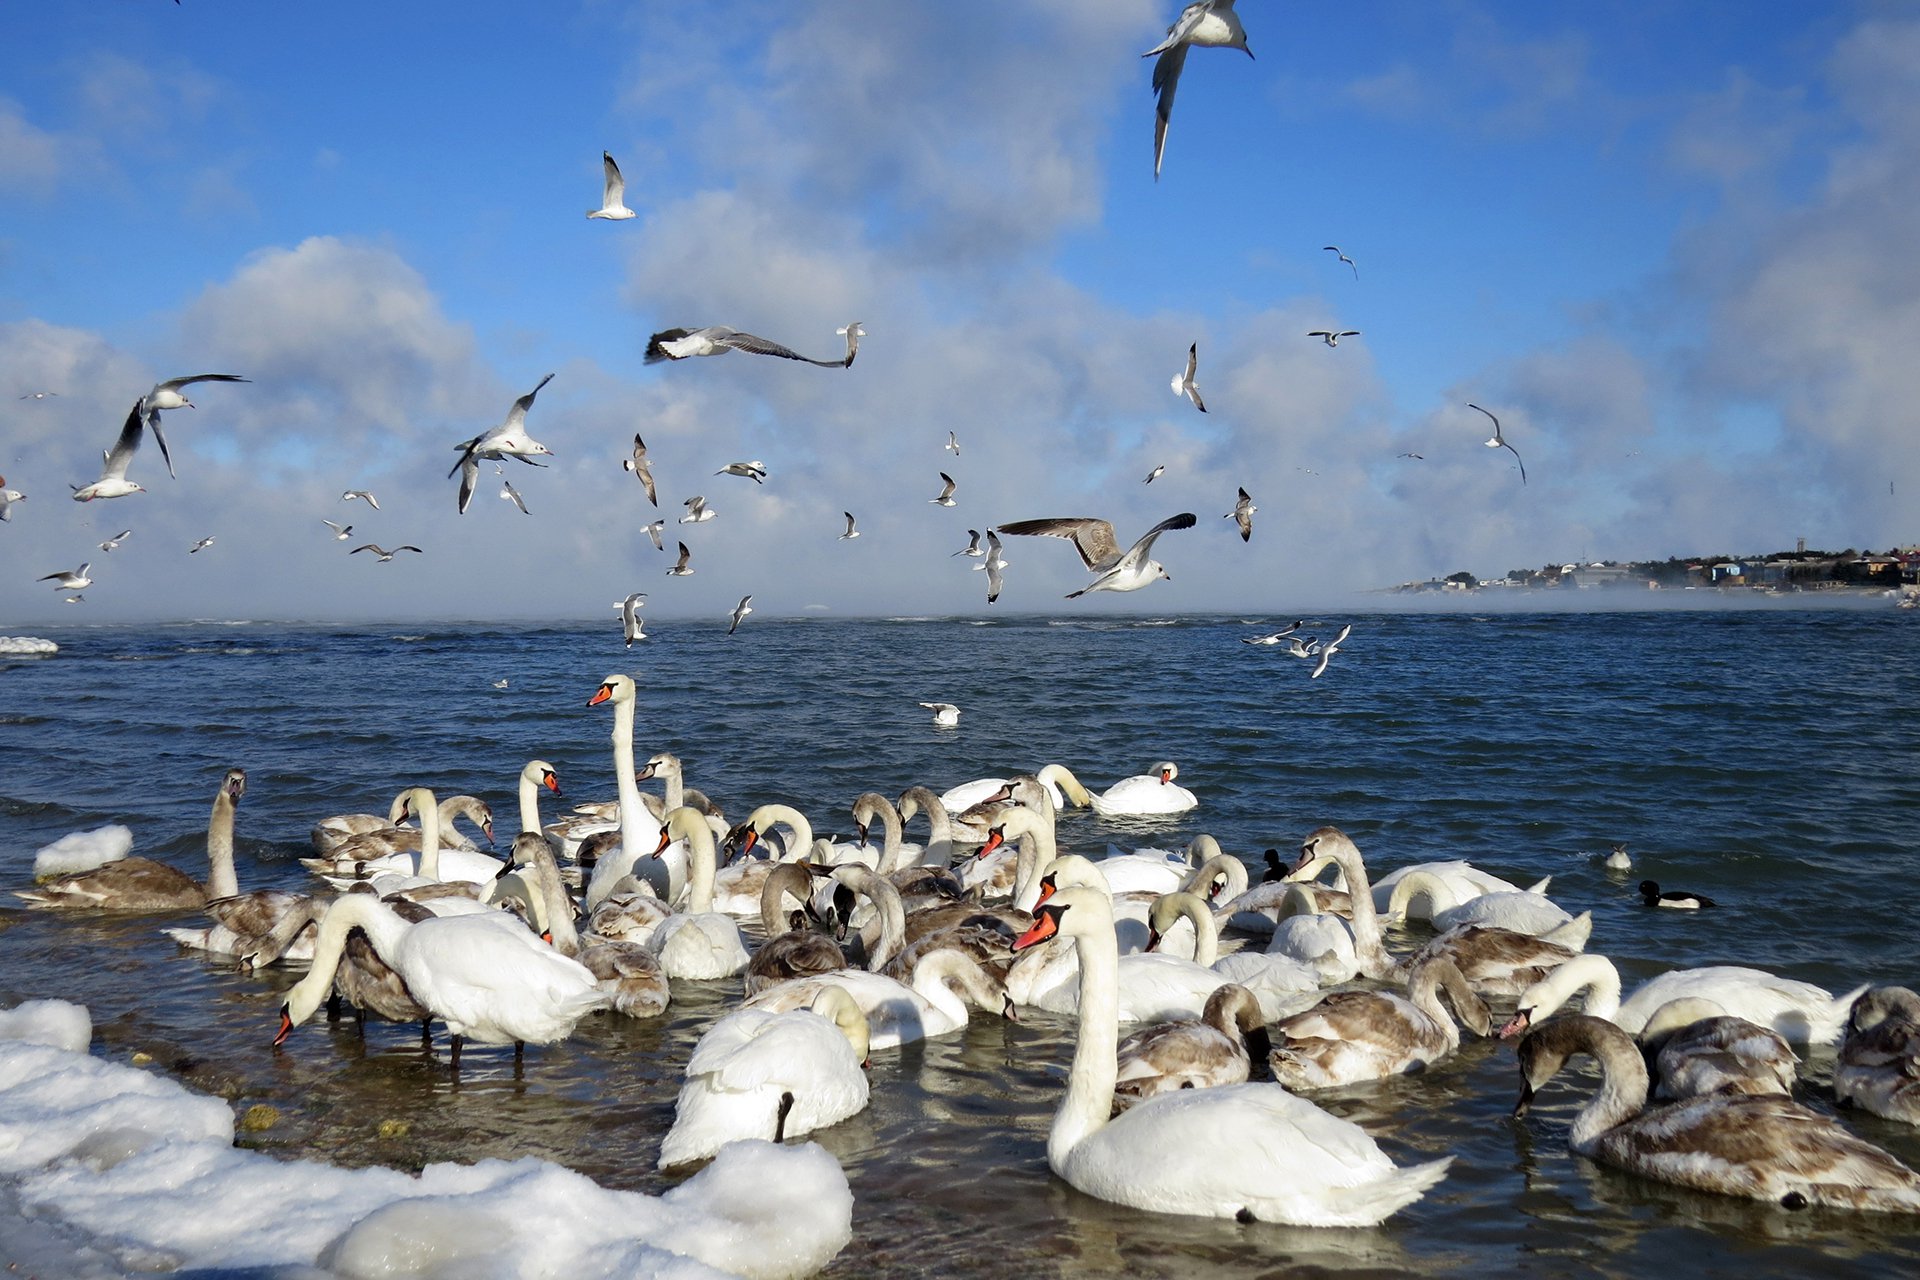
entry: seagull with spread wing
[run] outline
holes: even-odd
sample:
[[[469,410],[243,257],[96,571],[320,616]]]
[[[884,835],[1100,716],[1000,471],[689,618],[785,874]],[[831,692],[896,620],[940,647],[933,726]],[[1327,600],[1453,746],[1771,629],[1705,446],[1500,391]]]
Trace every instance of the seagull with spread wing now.
[[[1197,367],[1197,341],[1190,346],[1189,354],[1183,371],[1172,378],[1172,389],[1175,394],[1186,397],[1197,410],[1203,413],[1208,412],[1194,380]]]
[[[1333,245],[1324,246],[1324,250],[1336,253],[1338,261],[1347,264],[1352,270],[1356,282],[1358,277],[1357,267],[1352,259],[1337,246]]]
[[[1238,491],[1238,499],[1234,510],[1224,514],[1223,518],[1232,518],[1236,520],[1243,542],[1250,541],[1252,522],[1251,517],[1258,509],[1243,486]]]
[[[678,558],[675,565],[666,572],[670,576],[690,576],[694,571],[690,566],[690,550],[683,541],[678,543]]]
[[[646,597],[646,593],[636,592],[630,594],[615,606],[621,613],[625,643],[628,648],[637,640],[645,639],[644,623],[638,612],[641,603]]]
[[[1156,182],[1160,174],[1170,114],[1178,84],[1189,49],[1194,46],[1239,48],[1253,59],[1244,30],[1233,8],[1234,0],[1201,0],[1186,6],[1160,43],[1141,56],[1157,57],[1152,76],[1152,88],[1157,96],[1154,138],[1154,174]]]
[[[664,551],[663,533],[665,523],[664,519],[657,519],[641,527],[650,538],[657,551]]]
[[[764,462],[752,460],[729,463],[714,474],[719,475],[732,475],[751,479],[757,484],[762,483],[768,473]]]
[[[334,540],[348,540],[352,533],[353,525],[341,525],[335,522],[323,519],[323,523],[331,530]]]
[[[1349,330],[1345,331],[1335,331],[1328,329],[1309,331],[1306,336],[1319,337],[1331,348],[1338,346],[1340,339],[1359,335],[1360,331]]]
[[[12,517],[12,504],[24,500],[27,495],[23,492],[6,486],[4,475],[0,477],[0,521],[10,521]],[[106,544],[102,544],[102,550],[111,550]]]
[[[601,207],[587,212],[586,217],[590,219],[623,220],[634,218],[635,212],[624,205],[624,181],[616,162],[609,152],[603,151],[603,197]]]
[[[1494,423],[1494,435],[1484,443],[1488,448],[1504,447],[1514,454],[1518,463],[1523,485],[1527,482],[1524,464],[1515,448],[1503,436],[1498,418],[1489,411],[1476,404],[1469,402],[1467,406],[1480,412],[1488,417]]]
[[[341,500],[346,501],[358,499],[365,500],[372,509],[380,510],[378,501],[370,491],[362,490],[350,490],[343,493]]]
[[[987,548],[981,564],[974,566],[974,570],[983,570],[987,573],[988,591],[987,599],[989,604],[996,602],[1004,584],[1003,572],[1008,563],[1002,554],[1002,544],[995,530],[989,529],[986,535]]]
[[[1151,528],[1122,553],[1110,521],[1086,517],[1046,518],[998,525],[999,534],[1052,536],[1071,539],[1088,569],[1098,575],[1090,585],[1068,594],[1068,600],[1093,591],[1134,591],[1171,576],[1160,563],[1150,558],[1153,544],[1164,531],[1192,528],[1198,521],[1191,512],[1170,517]]]
[[[647,449],[640,434],[636,433],[630,458],[622,461],[623,469],[632,472],[642,484],[651,504],[657,508],[657,493]]]
[[[101,550],[109,553],[119,548],[123,541],[131,535],[132,531],[130,527],[113,535],[98,545]]]
[[[373,551],[377,558],[377,563],[386,563],[392,561],[399,552],[408,551],[423,553],[421,548],[411,545],[402,545],[390,550],[385,549],[376,544],[368,543],[352,549],[349,554],[356,554],[363,551]]]
[[[654,333],[648,341],[644,362],[650,364],[693,357],[722,355],[735,350],[753,354],[773,356],[823,367],[849,367],[857,350],[857,333],[844,330],[848,347],[846,356],[838,360],[824,360],[807,357],[779,343],[725,326],[708,326],[694,329],[674,328]]]
[[[860,537],[861,533],[856,527],[856,521],[854,515],[849,511],[842,512],[845,518],[845,530],[836,540],[848,540]]]
[[[180,389],[194,383],[211,381],[244,383],[251,380],[236,375],[222,374],[201,374],[171,379],[158,383],[141,399],[141,410],[146,418],[146,425],[153,435],[172,478],[175,474],[168,449],[161,427],[160,412],[170,410],[195,407],[192,401],[183,394]]]
[[[449,478],[458,471],[461,477],[458,505],[459,514],[466,512],[476,487],[480,460],[513,457],[530,465],[545,466],[535,460],[535,456],[553,456],[550,449],[530,437],[525,428],[525,418],[538,393],[555,375],[549,373],[543,377],[534,389],[514,401],[504,422],[455,447],[462,455],[448,474]]]
[[[732,611],[730,617],[730,623],[727,634],[732,635],[744,617],[753,612],[750,603],[752,596],[748,595],[743,597]]]
[[[87,486],[72,486],[74,501],[85,502],[97,499],[110,499],[145,491],[142,485],[126,479],[126,472],[147,428],[147,418],[144,399],[136,402],[123,425],[120,435],[111,449],[103,452],[103,469],[99,478]]]
[[[957,505],[953,495],[957,486],[956,481],[944,471],[939,473],[943,482],[943,488],[939,494],[928,502],[946,507],[952,507]]]

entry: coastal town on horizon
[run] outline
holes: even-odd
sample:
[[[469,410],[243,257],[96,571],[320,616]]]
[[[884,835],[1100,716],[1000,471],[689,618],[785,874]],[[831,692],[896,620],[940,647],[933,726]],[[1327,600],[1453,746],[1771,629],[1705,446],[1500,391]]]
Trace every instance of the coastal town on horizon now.
[[[1547,564],[1538,569],[1511,568],[1500,578],[1480,578],[1465,570],[1442,577],[1406,582],[1384,589],[1388,593],[1471,592],[1482,590],[1683,590],[1708,589],[1770,593],[1845,591],[1899,596],[1903,607],[1920,607],[1920,545],[1897,547],[1880,554],[1851,548],[1835,552],[1807,548],[1805,539],[1798,539],[1795,549],[1748,556],[1724,555],[1673,557],[1658,561],[1589,560]]]

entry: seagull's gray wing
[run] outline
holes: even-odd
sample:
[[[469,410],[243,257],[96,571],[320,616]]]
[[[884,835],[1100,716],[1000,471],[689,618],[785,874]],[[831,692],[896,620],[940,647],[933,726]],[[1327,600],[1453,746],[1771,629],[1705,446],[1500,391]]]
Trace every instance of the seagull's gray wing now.
[[[656,550],[664,551],[662,532],[663,522],[655,521],[643,527],[655,546]]]
[[[112,448],[103,454],[103,468],[100,479],[113,479],[124,480],[128,466],[140,443],[142,433],[146,425],[146,416],[143,411],[144,401],[140,401],[135,404],[123,426],[120,434]]]
[[[1191,512],[1176,515],[1160,522],[1139,538],[1120,559],[1115,567],[1121,569],[1141,562],[1150,557],[1152,545],[1160,534],[1169,530],[1192,528],[1197,522],[1197,517]]]
[[[458,498],[458,513],[465,515],[476,487],[479,471],[478,458],[470,451],[455,467],[461,474]]]
[[[351,549],[350,554],[356,554],[360,552],[370,550],[382,556],[388,554],[376,544],[368,543]]]
[[[604,185],[602,208],[617,208],[623,203],[624,189],[624,180],[616,163],[610,153],[603,150]]]
[[[643,485],[650,502],[653,506],[658,507],[656,488],[646,447],[641,436],[636,432],[631,457],[623,464],[625,468],[633,472]]]
[[[1169,120],[1178,82],[1190,46],[1183,42],[1168,46],[1160,55],[1153,72],[1152,87],[1157,96],[1154,135],[1154,174],[1156,182],[1160,174]]]
[[[1119,563],[1121,555],[1111,523],[1101,519],[1085,517],[1035,519],[999,525],[997,529],[1000,534],[1050,536],[1071,539],[1089,571],[1101,572]]]
[[[177,478],[170,457],[170,452],[162,431],[161,416],[159,410],[147,409],[145,415],[147,429],[151,432],[161,453],[168,470],[170,478]]]
[[[1497,444],[1504,443],[1501,436],[1501,430],[1498,418],[1489,411],[1476,404],[1469,402],[1466,407],[1479,411],[1493,422],[1495,435],[1492,443]]]
[[[1521,459],[1516,449],[1509,443],[1502,439],[1498,443],[1513,453],[1519,466],[1521,476],[1524,485],[1526,482],[1526,475],[1524,467],[1524,463]]]
[[[519,491],[507,480],[503,476],[503,487],[501,496],[511,501],[524,514],[531,515],[528,507]]]
[[[202,381],[249,382],[247,378],[235,375],[212,373],[170,379],[157,384],[152,391],[171,390],[176,391],[185,386]]]
[[[527,413],[538,393],[555,375],[551,372],[542,378],[533,390],[515,400],[502,426],[507,429],[522,427]]]
[[[1196,26],[1214,7],[1212,0],[1200,0],[1185,7],[1174,23],[1170,25],[1162,42],[1140,56],[1147,57],[1168,51],[1177,46],[1184,46]]]
[[[754,354],[774,356],[824,367],[845,367],[846,360],[823,360],[807,357],[779,343],[754,335],[735,330],[720,330],[712,339],[717,345]]]
[[[985,564],[988,586],[988,603],[995,603],[1004,586],[1003,570],[1003,562],[997,554],[990,554]]]

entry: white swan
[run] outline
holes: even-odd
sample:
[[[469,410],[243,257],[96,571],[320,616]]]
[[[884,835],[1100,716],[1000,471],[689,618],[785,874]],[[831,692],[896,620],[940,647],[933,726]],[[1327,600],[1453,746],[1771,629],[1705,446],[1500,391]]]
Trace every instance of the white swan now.
[[[674,1123],[662,1142],[657,1166],[666,1169],[709,1158],[730,1141],[760,1138],[777,1142],[829,1126],[862,1110],[868,1103],[868,1038],[866,1014],[843,988],[823,986],[805,1010],[775,1012],[754,1008],[736,1010],[711,1026],[694,1047],[676,1104]]]
[[[420,822],[417,847],[366,859],[348,857],[344,851],[355,847],[360,837],[345,843],[333,860],[331,869],[317,870],[318,875],[336,889],[344,890],[361,881],[371,881],[383,895],[403,886],[407,880],[472,885],[478,891],[489,885],[507,866],[502,860],[473,851],[443,848],[441,809],[431,790],[423,787],[412,787],[402,791],[394,800],[389,814],[394,824],[414,817]],[[305,860],[308,866],[321,860]]]
[[[1214,990],[1233,979],[1199,962],[1149,951],[1119,956],[1115,940],[1115,1014],[1122,1022],[1158,1022],[1201,1013]],[[1030,992],[1029,1001],[1037,1007],[1064,1014],[1076,1013],[1084,984],[1056,961],[1051,983]],[[1197,909],[1206,924],[1194,923],[1206,931],[1197,954],[1210,956],[1205,946],[1211,936],[1211,915],[1196,896],[1176,894],[1162,898],[1152,910],[1163,924],[1170,924],[1173,916]],[[1099,888],[1086,885],[1072,885],[1074,889],[1100,896],[1106,904],[1105,916],[1111,933],[1113,903]],[[1076,967],[1084,947],[1064,949]],[[1063,889],[1047,898],[1048,903],[1068,890]]]
[[[782,982],[748,999],[742,1008],[782,1012],[810,1007],[822,987],[835,986],[844,989],[867,1015],[870,1049],[883,1050],[923,1038],[939,1036],[964,1028],[969,1019],[969,1006],[949,983],[958,983],[978,1006],[1005,1013],[1006,989],[958,951],[942,948],[925,957],[916,968],[911,986],[879,973],[850,969]]]
[[[1471,990],[1451,960],[1436,958],[1414,967],[1406,996],[1394,991],[1346,991],[1329,994],[1308,1010],[1268,1025],[1274,1048],[1270,1060],[1275,1080],[1291,1089],[1325,1088],[1370,1081],[1421,1070],[1457,1050],[1460,1040],[1456,1017],[1482,1036],[1491,1028],[1487,1007]],[[1453,1007],[1451,1015],[1439,1000],[1443,993]]]
[[[420,839],[419,829],[396,826],[391,817],[367,813],[337,815],[318,820],[310,832],[310,841],[319,857],[312,861],[302,860],[312,870],[322,869],[315,864],[337,859],[343,863],[381,857],[394,852],[417,850]],[[477,851],[478,846],[454,825],[461,817],[473,823],[489,843],[493,841],[491,807],[474,795],[452,795],[439,802],[443,846]],[[340,872],[345,875],[351,868],[343,865]]]
[[[348,892],[335,900],[321,922],[312,971],[286,993],[276,1045],[313,1014],[331,989],[349,931],[363,929],[373,949],[403,981],[420,1006],[445,1022],[452,1037],[452,1063],[457,1068],[461,1042],[467,1038],[482,1043],[549,1043],[565,1038],[584,1015],[607,1006],[609,1000],[587,968],[555,951],[508,914],[499,912],[431,918],[410,924],[373,895]]]
[[[713,910],[713,887],[716,857],[713,833],[700,811],[684,806],[671,812],[659,835],[656,857],[676,838],[685,840],[688,856],[688,893],[685,910],[668,918],[655,929],[648,943],[668,977],[698,980],[728,977],[743,970],[750,960],[733,917]]]
[[[1322,986],[1332,986],[1351,980],[1359,974],[1361,966],[1355,944],[1353,927],[1349,921],[1333,914],[1315,911],[1316,902],[1309,886],[1289,883],[1283,886],[1267,954],[1284,957],[1308,966],[1313,970]]]
[[[141,857],[126,857],[89,870],[57,876],[29,890],[14,891],[33,908],[86,908],[125,911],[154,911],[201,908],[211,899],[230,897],[239,891],[233,861],[233,812],[246,787],[246,773],[240,768],[228,769],[215,796],[207,834],[209,877],[205,885],[170,865]]]
[[[1153,764],[1148,773],[1124,778],[1103,792],[1091,797],[1091,807],[1101,816],[1158,816],[1182,813],[1197,807],[1198,801],[1191,791],[1174,784],[1179,769],[1171,760]]]
[[[1858,1106],[1878,1116],[1911,1124],[1920,1123],[1920,995],[1901,987],[1874,987],[1859,997],[1850,1010],[1846,1032],[1832,1075],[1836,1096],[1842,1103]]]
[[[1421,863],[1399,868],[1371,884],[1376,911],[1385,912],[1390,908],[1394,888],[1407,876],[1419,873],[1435,876],[1447,884],[1456,902],[1463,902],[1482,894],[1516,892],[1546,893],[1553,877],[1548,876],[1524,888],[1478,868],[1463,859]],[[1336,888],[1348,888],[1340,876],[1334,882]]]
[[[1798,1059],[1779,1032],[1727,1014],[1714,1001],[1687,996],[1666,1003],[1654,1012],[1637,1038],[1643,1054],[1653,1061],[1656,1098],[1674,1100],[1716,1093],[1751,1094],[1790,1094],[1797,1076]]]
[[[1424,919],[1442,931],[1465,925],[1497,927],[1534,936],[1553,935],[1556,941],[1578,951],[1591,933],[1591,912],[1575,917],[1547,898],[1542,891],[1494,891],[1460,895],[1461,879],[1448,879],[1416,868],[1402,874],[1392,888],[1386,915],[1391,919]]]
[[[1065,889],[1039,909],[1035,926],[1015,944],[1024,949],[1056,936],[1071,939],[1079,955],[1079,1034],[1066,1092],[1049,1131],[1048,1162],[1054,1172],[1073,1187],[1103,1200],[1155,1212],[1321,1226],[1370,1226],[1417,1199],[1442,1178],[1452,1158],[1398,1170],[1363,1130],[1270,1083],[1187,1090],[1144,1101],[1109,1121],[1117,1075],[1117,952],[1107,900],[1096,889]]]
[[[1501,1030],[1501,1038],[1509,1038],[1560,1009],[1576,993],[1586,990],[1585,1011],[1633,1034],[1640,1032],[1654,1011],[1669,1001],[1692,995],[1713,1001],[1729,1014],[1774,1029],[1795,1044],[1826,1044],[1838,1039],[1852,1002],[1865,986],[1837,999],[1821,987],[1750,968],[1718,966],[1668,971],[1645,982],[1622,1003],[1620,974],[1608,958],[1590,952],[1564,962],[1520,995],[1516,1017]]]
[[[1611,1023],[1586,1015],[1572,1015],[1548,1021],[1531,1031],[1518,1047],[1523,1089],[1514,1114],[1525,1116],[1537,1091],[1572,1057],[1585,1052],[1600,1060],[1603,1085],[1573,1121],[1568,1144],[1577,1153],[1645,1177],[1693,1189],[1772,1202],[1791,1209],[1813,1206],[1920,1213],[1920,1177],[1887,1153],[1848,1132],[1837,1123],[1781,1095],[1709,1095],[1676,1102],[1643,1113],[1649,1083],[1645,1064],[1629,1036]]]
[[[1395,964],[1386,953],[1376,912],[1375,897],[1359,850],[1345,833],[1332,826],[1324,826],[1310,833],[1303,842],[1300,857],[1286,878],[1287,882],[1309,883],[1327,866],[1337,867],[1349,894],[1352,915],[1349,923],[1354,955],[1360,973],[1377,981],[1385,981],[1394,974]]]
[[[499,902],[507,893],[517,893],[530,908],[537,931],[563,955],[574,958],[590,971],[616,1013],[632,1017],[652,1017],[664,1011],[671,1001],[670,984],[658,961],[642,942],[579,934],[574,923],[573,909],[550,844],[537,825],[515,837],[511,859],[517,870],[496,880],[488,898]]]
[[[590,910],[618,890],[620,880],[631,874],[652,886],[656,896],[669,903],[678,902],[683,885],[676,858],[645,859],[654,850],[661,828],[645,805],[635,779],[633,740],[636,688],[632,678],[618,673],[607,676],[588,702],[589,707],[610,701],[615,712],[611,740],[619,803],[620,850],[614,855],[600,858],[589,884],[585,903]]]
[[[1257,1001],[1245,988],[1230,983],[1215,990],[1199,1019],[1183,1018],[1142,1028],[1119,1042],[1113,1107],[1116,1114],[1150,1097],[1185,1089],[1210,1088],[1242,1083],[1249,1079],[1251,1059],[1247,1040],[1265,1024]]]
[[[1246,951],[1220,956],[1213,914],[1203,899],[1188,890],[1162,895],[1150,909],[1147,953],[1158,954],[1162,937],[1177,919],[1190,923],[1195,941],[1192,962],[1247,990],[1256,998],[1263,1021],[1270,1022],[1303,1009],[1315,999],[1320,985],[1316,971],[1285,956]],[[1123,985],[1133,957],[1122,956]]]
[[[1086,808],[1092,803],[1092,797],[1069,768],[1059,764],[1047,764],[1033,775],[1048,792],[1056,810],[1068,807]],[[949,815],[960,814],[994,795],[1009,785],[1011,778],[981,778],[951,787],[938,797]]]
[[[558,797],[561,793],[560,782],[553,766],[545,760],[535,759],[524,765],[516,784],[520,831],[541,833],[543,829],[539,813],[539,788],[545,787]]]

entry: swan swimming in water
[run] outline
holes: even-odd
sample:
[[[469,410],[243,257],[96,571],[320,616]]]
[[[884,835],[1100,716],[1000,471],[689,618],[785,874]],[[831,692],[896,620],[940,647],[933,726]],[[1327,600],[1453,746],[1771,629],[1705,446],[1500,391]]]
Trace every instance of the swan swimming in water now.
[[[1177,1091],[1243,1083],[1249,1079],[1252,1052],[1264,1049],[1264,1040],[1250,1048],[1250,1041],[1261,1036],[1264,1023],[1257,1000],[1245,988],[1230,983],[1214,991],[1199,1019],[1182,1018],[1138,1029],[1119,1042],[1113,1108],[1116,1114],[1150,1097]]]
[[[1858,997],[1850,1011],[1845,1036],[1832,1074],[1836,1095],[1842,1103],[1857,1106],[1883,1118],[1913,1124],[1920,1123],[1920,995],[1901,987],[1874,987]]]
[[[1711,1000],[1684,996],[1656,1009],[1638,1038],[1642,1053],[1652,1060],[1656,1082],[1654,1096],[1667,1101],[1715,1093],[1750,1094],[1791,1094],[1797,1075],[1798,1059],[1779,1032],[1728,1014]]]
[[[1101,1200],[1154,1212],[1315,1226],[1371,1226],[1418,1198],[1443,1177],[1452,1158],[1397,1169],[1364,1130],[1273,1084],[1252,1083],[1188,1090],[1145,1100],[1109,1121],[1117,1075],[1117,951],[1107,899],[1096,888],[1066,888],[1039,909],[1034,927],[1015,944],[1023,950],[1057,936],[1072,939],[1079,958],[1079,1029],[1067,1089],[1049,1132],[1048,1164],[1068,1184]]]
[[[239,892],[233,861],[233,813],[246,788],[246,774],[241,768],[228,769],[214,799],[207,835],[209,878],[204,885],[170,865],[141,857],[126,857],[89,870],[57,876],[31,890],[14,891],[33,908],[88,908],[122,911],[155,911],[202,908],[212,899],[231,897]]]
[[[1091,807],[1101,816],[1156,816],[1182,813],[1197,808],[1198,800],[1190,791],[1173,783],[1179,772],[1172,761],[1162,761],[1153,765],[1146,774],[1130,776],[1119,781],[1105,791],[1091,797]]]
[[[1698,1190],[1772,1202],[1789,1209],[1819,1206],[1912,1213],[1920,1212],[1920,1175],[1829,1119],[1782,1095],[1706,1095],[1644,1111],[1648,1084],[1646,1065],[1628,1034],[1605,1020],[1586,1015],[1568,1015],[1540,1024],[1520,1042],[1518,1053],[1523,1088],[1514,1115],[1526,1116],[1537,1093],[1569,1059],[1584,1052],[1599,1060],[1603,1074],[1601,1089],[1575,1117],[1568,1140],[1572,1151],[1640,1176]]]

